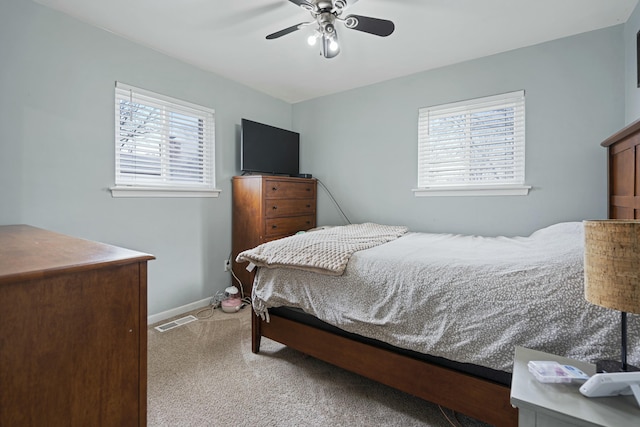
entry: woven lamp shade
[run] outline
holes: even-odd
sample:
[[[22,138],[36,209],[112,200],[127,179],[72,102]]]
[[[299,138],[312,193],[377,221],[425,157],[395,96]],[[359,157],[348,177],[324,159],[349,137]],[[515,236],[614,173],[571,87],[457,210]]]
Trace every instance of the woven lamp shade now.
[[[597,305],[623,312],[640,313],[640,220],[600,220],[598,221],[584,221],[585,241],[584,267],[585,271],[585,298],[590,302]]]

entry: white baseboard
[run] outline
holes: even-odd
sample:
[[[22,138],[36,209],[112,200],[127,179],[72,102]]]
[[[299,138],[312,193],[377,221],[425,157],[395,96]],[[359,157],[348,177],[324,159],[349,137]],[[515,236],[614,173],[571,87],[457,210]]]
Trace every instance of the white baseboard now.
[[[211,302],[211,297],[204,299],[171,309],[163,312],[148,316],[148,325],[154,324],[165,320],[182,314],[187,312],[208,306]]]

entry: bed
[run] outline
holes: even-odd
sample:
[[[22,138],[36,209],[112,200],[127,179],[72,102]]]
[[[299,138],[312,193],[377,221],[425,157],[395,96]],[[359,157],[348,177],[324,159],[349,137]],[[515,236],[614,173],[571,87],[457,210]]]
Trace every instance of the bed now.
[[[526,237],[498,238],[405,232],[387,233],[381,242],[369,247],[357,238],[358,250],[317,260],[300,249],[305,246],[317,247],[319,236],[338,231],[329,229],[267,243],[277,248],[270,256],[264,245],[257,252],[241,254],[237,260],[259,265],[253,291],[252,350],[258,354],[261,336],[269,338],[317,358],[432,402],[497,426],[517,425],[517,411],[509,403],[511,365],[514,347],[518,345],[591,362],[601,358],[619,359],[619,313],[587,303],[582,295],[582,223],[553,224]],[[640,360],[640,319],[632,315],[629,324],[629,360],[636,363]],[[640,126],[636,124],[632,133],[627,128],[618,134],[622,140],[612,142],[616,135],[605,141],[609,150],[637,134]],[[284,244],[290,244],[293,261],[280,259]],[[489,259],[499,260],[497,269],[487,267],[486,253],[494,254]],[[421,265],[425,253],[430,255],[432,266]],[[618,173],[616,163],[610,160],[610,173]],[[610,183],[611,200],[614,196],[614,185]],[[392,327],[401,324],[406,328],[397,330]]]

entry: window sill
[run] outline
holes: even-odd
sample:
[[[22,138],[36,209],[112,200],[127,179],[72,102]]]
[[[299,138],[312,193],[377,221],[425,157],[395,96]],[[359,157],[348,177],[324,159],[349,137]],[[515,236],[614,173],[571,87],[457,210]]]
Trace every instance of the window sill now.
[[[531,186],[519,185],[502,185],[500,186],[475,186],[443,187],[420,188],[412,190],[416,197],[453,196],[526,196],[531,188]]]
[[[204,198],[217,198],[222,190],[216,189],[189,189],[181,188],[153,187],[115,186],[110,188],[111,193],[114,198],[185,198],[193,198],[197,197]]]

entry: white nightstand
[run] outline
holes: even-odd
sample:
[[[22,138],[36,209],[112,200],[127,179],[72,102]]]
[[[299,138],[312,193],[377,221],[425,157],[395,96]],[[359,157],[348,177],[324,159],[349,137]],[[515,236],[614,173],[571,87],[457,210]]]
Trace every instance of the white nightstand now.
[[[588,398],[579,393],[579,384],[558,384],[540,383],[528,370],[527,363],[532,360],[548,360],[574,366],[592,376],[595,372],[595,365],[520,347],[516,347],[511,390],[511,404],[519,409],[519,427],[540,427],[553,426],[557,427],[572,426],[585,426],[636,427],[640,426],[640,410],[633,396],[624,396],[601,398]]]

